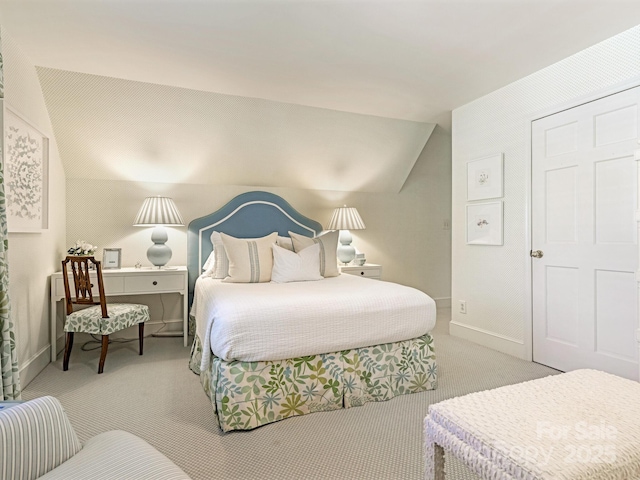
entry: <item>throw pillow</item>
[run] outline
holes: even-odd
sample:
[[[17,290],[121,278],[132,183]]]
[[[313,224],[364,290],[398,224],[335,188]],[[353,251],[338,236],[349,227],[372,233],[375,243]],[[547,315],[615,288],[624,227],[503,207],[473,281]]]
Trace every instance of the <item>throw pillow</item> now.
[[[277,283],[283,283],[305,281],[315,281],[323,279],[319,272],[320,266],[320,244],[315,244],[304,249],[298,253],[293,252],[274,244],[272,245],[273,255],[273,268],[271,277],[271,281]]]
[[[220,232],[214,231],[210,237],[213,245],[215,260],[209,276],[218,279],[225,279],[229,274],[229,262],[224,244],[222,240]]]
[[[224,245],[229,262],[229,275],[222,281],[233,283],[257,283],[270,281],[273,264],[273,255],[271,245],[276,242],[277,233],[275,232],[264,237],[252,239],[240,239],[221,233],[222,241]]]
[[[339,272],[337,264],[337,255],[338,231],[331,231],[317,237],[312,238],[292,232],[288,232],[292,239],[295,252],[299,252],[315,243],[319,243],[321,247],[319,255],[320,265],[320,274],[324,277],[331,277],[338,276]]]

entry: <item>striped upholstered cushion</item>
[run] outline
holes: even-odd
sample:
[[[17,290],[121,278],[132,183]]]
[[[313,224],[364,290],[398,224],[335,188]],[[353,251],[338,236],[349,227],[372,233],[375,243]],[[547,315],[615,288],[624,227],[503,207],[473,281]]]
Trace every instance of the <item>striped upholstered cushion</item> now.
[[[156,449],[138,437],[127,432],[115,430],[102,433],[88,440],[80,452],[55,470],[42,477],[42,480],[112,480],[116,479],[155,480],[187,480],[191,478]]]
[[[29,480],[37,478],[60,465],[81,450],[82,446],[61,405],[56,398],[46,396],[0,411],[0,479]]]

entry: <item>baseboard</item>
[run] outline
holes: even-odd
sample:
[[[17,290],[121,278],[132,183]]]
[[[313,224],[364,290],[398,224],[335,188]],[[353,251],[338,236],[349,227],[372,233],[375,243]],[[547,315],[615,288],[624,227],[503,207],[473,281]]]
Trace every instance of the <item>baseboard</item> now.
[[[527,353],[523,341],[522,341],[482,329],[458,323],[452,320],[449,325],[450,335],[462,338],[498,351],[527,360]]]
[[[451,297],[442,297],[440,298],[434,298],[436,305],[438,309],[445,308],[451,308]]]
[[[47,345],[41,349],[33,356],[29,359],[21,363],[19,370],[21,389],[23,389],[47,366],[50,362],[50,345]]]

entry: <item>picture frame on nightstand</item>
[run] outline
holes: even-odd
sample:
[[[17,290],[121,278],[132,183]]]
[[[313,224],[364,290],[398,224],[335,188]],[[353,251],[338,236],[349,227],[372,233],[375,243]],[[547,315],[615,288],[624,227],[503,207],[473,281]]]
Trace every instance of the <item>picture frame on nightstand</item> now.
[[[121,269],[121,248],[104,248],[103,251],[103,257],[102,261],[104,269]]]

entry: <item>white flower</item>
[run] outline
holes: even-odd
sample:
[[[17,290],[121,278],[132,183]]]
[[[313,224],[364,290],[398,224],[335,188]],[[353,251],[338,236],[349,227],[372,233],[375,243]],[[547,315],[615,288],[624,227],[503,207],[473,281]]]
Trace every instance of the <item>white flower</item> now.
[[[74,246],[68,249],[67,253],[73,255],[93,255],[97,249],[97,246],[92,245],[83,240],[77,240]]]

